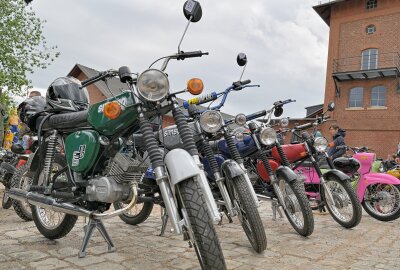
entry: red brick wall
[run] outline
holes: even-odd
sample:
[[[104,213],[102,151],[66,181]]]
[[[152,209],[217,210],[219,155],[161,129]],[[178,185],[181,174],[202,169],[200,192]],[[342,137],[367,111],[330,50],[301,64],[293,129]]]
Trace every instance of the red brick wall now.
[[[332,117],[339,125],[347,130],[346,143],[355,146],[368,146],[376,151],[378,156],[386,158],[387,154],[395,152],[397,145],[400,141],[400,95],[397,91],[399,78],[394,78],[362,80],[347,82],[339,82],[340,96],[336,98],[334,82],[332,76],[334,59],[361,56],[362,51],[369,48],[377,48],[379,53],[392,52],[400,52],[400,0],[378,0],[378,8],[370,10],[365,9],[365,0],[353,0],[338,4],[333,6],[331,14],[325,97],[325,108],[330,101],[335,101],[337,107]],[[386,108],[380,109],[370,109],[370,99],[371,87],[383,85],[387,88],[386,103]],[[364,87],[363,109],[358,110],[348,110],[349,90],[354,87]],[[371,24],[376,25],[376,32],[370,35],[366,34],[366,27]]]

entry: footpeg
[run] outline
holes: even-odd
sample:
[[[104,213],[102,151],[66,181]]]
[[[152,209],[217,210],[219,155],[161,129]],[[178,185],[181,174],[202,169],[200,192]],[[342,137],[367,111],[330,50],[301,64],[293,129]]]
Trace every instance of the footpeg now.
[[[88,224],[84,226],[84,230],[85,234],[83,240],[78,256],[80,258],[84,258],[86,255],[86,250],[90,239],[93,233],[94,229],[96,229],[96,227],[108,245],[108,252],[113,252],[115,251],[115,247],[110,236],[109,235],[102,221],[97,219],[90,218]]]

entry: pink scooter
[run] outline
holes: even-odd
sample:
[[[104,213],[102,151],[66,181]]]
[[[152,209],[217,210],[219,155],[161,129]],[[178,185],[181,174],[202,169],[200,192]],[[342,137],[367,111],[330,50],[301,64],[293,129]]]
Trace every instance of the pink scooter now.
[[[381,221],[391,221],[400,217],[400,180],[397,178],[391,175],[383,173],[378,173],[378,169],[382,161],[376,160],[376,156],[375,153],[368,153],[368,148],[364,147],[360,148],[356,147],[342,146],[338,146],[354,152],[353,157],[343,157],[335,159],[333,163],[336,168],[350,175],[353,179],[352,184],[356,191],[364,209],[371,216]]]

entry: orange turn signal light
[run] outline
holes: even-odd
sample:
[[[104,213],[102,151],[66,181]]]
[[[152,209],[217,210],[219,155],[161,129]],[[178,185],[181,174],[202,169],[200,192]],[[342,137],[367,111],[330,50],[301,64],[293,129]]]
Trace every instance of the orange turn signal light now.
[[[112,120],[118,118],[120,115],[122,110],[121,106],[118,102],[114,101],[113,102],[109,102],[105,104],[103,111],[103,114],[108,118]]]
[[[197,95],[201,94],[204,88],[204,85],[202,80],[198,78],[191,78],[187,83],[187,90],[193,95]]]
[[[309,154],[308,153],[304,151],[305,152],[301,152],[300,155],[301,157],[305,157]]]
[[[334,146],[334,142],[331,142],[327,145],[331,148]]]

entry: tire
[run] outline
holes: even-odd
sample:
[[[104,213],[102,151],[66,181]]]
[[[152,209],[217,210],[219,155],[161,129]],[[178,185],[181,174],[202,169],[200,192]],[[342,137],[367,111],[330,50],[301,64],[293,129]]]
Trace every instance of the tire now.
[[[11,181],[12,175],[13,174],[7,173],[8,174],[4,175],[3,184],[5,187],[3,194],[2,203],[2,208],[4,209],[8,209],[12,206],[13,200],[14,199],[9,198],[8,194],[7,193],[10,188]]]
[[[178,184],[178,191],[182,205],[183,216],[187,215],[187,218],[190,224],[190,228],[193,233],[192,241],[195,249],[202,269],[206,270],[213,269],[213,270],[226,269],[226,265],[220,244],[215,229],[213,222],[208,212],[207,206],[201,192],[201,188],[195,179],[191,178]]]
[[[285,200],[285,202],[280,202],[281,205],[285,205],[284,211],[287,218],[292,226],[296,231],[299,235],[306,237],[312,234],[314,229],[314,219],[312,210],[304,189],[304,183],[298,180],[292,181],[289,183],[284,179],[278,176],[279,184],[279,189]]]
[[[355,227],[360,223],[362,214],[362,210],[360,202],[356,193],[354,189],[349,181],[342,181],[334,177],[330,177],[326,182],[327,187],[332,186],[340,189],[345,192],[346,198],[341,197],[337,192],[333,192],[334,201],[336,205],[334,206],[329,203],[324,193],[324,200],[329,212],[335,221],[345,228],[351,228]],[[351,205],[351,210],[352,214],[351,217],[344,220],[344,216],[339,212],[338,205],[341,210],[345,206],[347,200],[347,207],[349,202]],[[323,194],[325,191],[323,188]]]
[[[25,164],[17,169],[11,181],[11,188],[27,189],[27,185],[31,185],[32,183],[32,178],[29,178],[26,183],[24,177],[24,176],[29,170],[29,169]],[[22,219],[26,221],[32,221],[32,217],[31,206],[27,203],[22,202],[18,200],[13,200],[13,207],[17,215]]]
[[[384,221],[384,222],[396,220],[400,217],[400,185],[380,184],[372,185],[368,186],[363,198],[362,205],[365,211],[371,216],[376,219],[380,221]],[[396,201],[394,203],[393,207],[389,213],[383,213],[376,208],[376,205],[370,205],[373,203],[369,197],[369,193],[373,192],[372,188],[376,187],[375,192],[379,189],[378,193],[379,192],[386,192],[386,194],[382,194],[387,198],[387,193],[391,191],[392,195]],[[388,190],[389,187],[392,190]]]
[[[232,185],[234,190],[235,197],[237,205],[240,210],[239,219],[245,232],[247,237],[251,244],[254,250],[258,253],[262,253],[266,249],[267,245],[267,240],[264,227],[261,219],[255,202],[252,197],[244,176],[237,176],[231,180]]]
[[[35,206],[31,206],[32,213],[32,217],[35,224],[40,233],[45,237],[49,239],[58,239],[63,237],[67,235],[71,231],[74,226],[76,222],[78,217],[74,215],[66,214],[52,211],[51,209]],[[44,219],[46,219],[45,215],[49,213],[55,215],[59,215],[59,219],[58,223],[53,226],[50,224],[46,224]],[[66,166],[66,161],[64,156],[60,154],[56,154],[53,164],[58,164],[60,169]],[[35,182],[34,185],[38,185]]]
[[[152,211],[154,204],[153,202],[144,202],[134,206],[131,210],[137,206],[142,206],[142,207],[139,212],[134,214],[128,213],[129,212],[119,215],[120,219],[124,221],[126,223],[132,225],[136,225],[142,223],[147,220]],[[151,180],[147,178],[144,178],[142,182],[143,186],[150,185],[154,185],[154,180]],[[115,209],[120,209],[124,207],[124,203],[122,202],[115,202],[113,205]],[[154,194],[150,193],[145,193],[144,196],[149,197],[153,197]],[[141,188],[140,185],[142,184],[139,184],[139,188]]]

